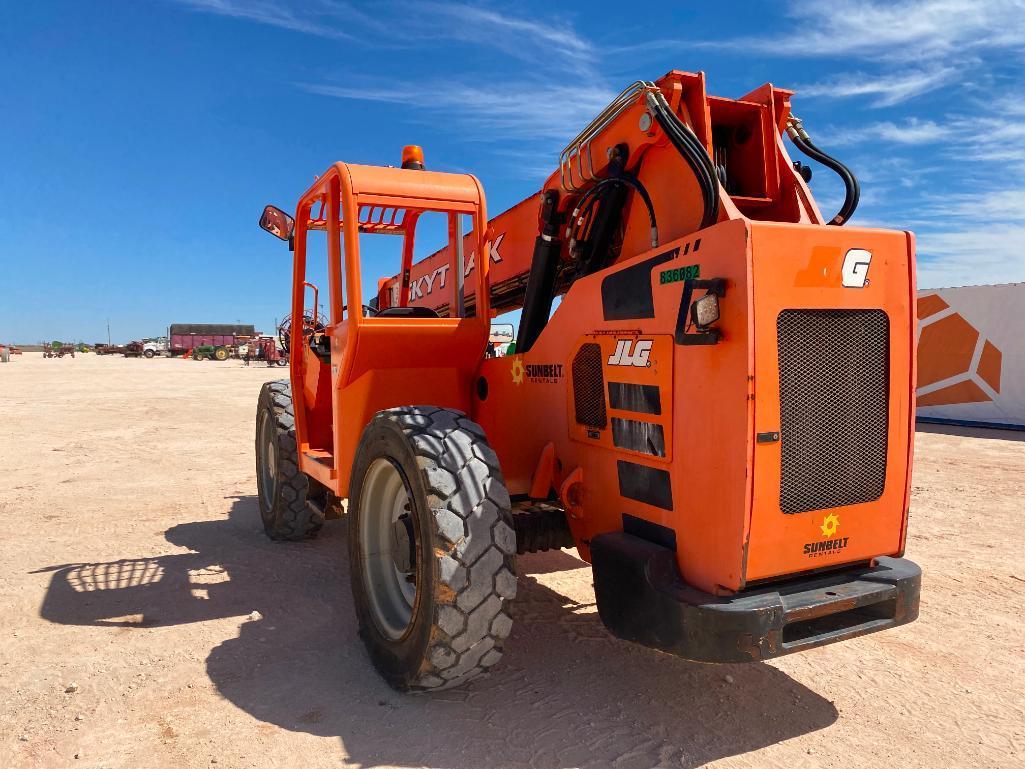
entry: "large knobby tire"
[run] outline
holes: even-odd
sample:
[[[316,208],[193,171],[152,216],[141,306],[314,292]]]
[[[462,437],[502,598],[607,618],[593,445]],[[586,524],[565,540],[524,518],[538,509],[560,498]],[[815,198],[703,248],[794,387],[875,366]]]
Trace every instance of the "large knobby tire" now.
[[[214,350],[213,357],[218,361],[224,361],[228,359],[229,353],[227,349],[222,347],[219,347]]]
[[[288,380],[265,382],[259,397],[256,421],[256,465],[259,507],[266,535],[274,540],[301,540],[313,536],[323,526],[324,516],[316,507],[306,504],[310,488],[310,478],[299,469],[294,415],[290,384]]]
[[[364,430],[353,465],[349,501],[349,546],[352,587],[360,634],[377,669],[390,685],[402,691],[433,691],[465,683],[497,663],[512,625],[509,608],[516,591],[515,560],[516,546],[508,494],[496,455],[479,426],[458,411],[427,406],[408,406],[379,412]]]

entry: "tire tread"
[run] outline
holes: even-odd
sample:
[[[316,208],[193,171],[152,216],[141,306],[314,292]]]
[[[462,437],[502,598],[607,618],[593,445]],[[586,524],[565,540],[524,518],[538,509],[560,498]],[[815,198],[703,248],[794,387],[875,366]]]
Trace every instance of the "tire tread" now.
[[[410,688],[415,691],[433,691],[461,685],[478,676],[499,661],[512,624],[509,608],[516,592],[515,539],[511,516],[511,502],[498,461],[481,428],[461,411],[431,406],[406,406],[382,411],[374,418],[392,420],[403,431],[414,454],[426,491],[437,542],[444,551],[438,559],[434,628],[424,662]]]
[[[262,409],[266,397],[273,415],[276,430],[278,459],[277,478],[280,488],[275,511],[275,519],[271,524],[264,519],[265,531],[271,539],[282,541],[299,541],[316,535],[323,525],[325,517],[306,501],[310,488],[309,477],[299,469],[298,446],[296,441],[294,411],[289,380],[276,380],[264,384],[260,400]]]

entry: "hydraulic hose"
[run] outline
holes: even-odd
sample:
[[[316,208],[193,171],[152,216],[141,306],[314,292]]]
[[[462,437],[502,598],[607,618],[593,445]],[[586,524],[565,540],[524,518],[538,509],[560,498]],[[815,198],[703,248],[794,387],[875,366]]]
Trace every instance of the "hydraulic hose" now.
[[[573,211],[566,232],[567,238],[571,238],[571,245],[575,241],[574,230],[586,221],[595,204],[601,197],[599,193],[611,185],[620,184],[625,184],[638,193],[645,205],[649,220],[651,243],[653,248],[657,247],[659,243],[657,220],[652,201],[646,188],[634,174],[626,171],[620,171],[613,176],[601,180],[585,192],[578,202]],[[586,231],[580,228],[580,232]]]
[[[842,163],[824,152],[813,143],[804,128],[801,119],[791,115],[787,123],[787,133],[797,148],[805,155],[831,169],[841,177],[845,187],[845,200],[839,211],[827,224],[841,226],[849,220],[857,208],[860,198],[860,188],[857,180],[853,173]]]
[[[656,121],[693,172],[699,184],[703,201],[701,228],[709,227],[718,220],[720,201],[720,190],[719,181],[713,164],[706,149],[694,133],[671,109],[663,96],[656,92],[648,92],[647,102]]]

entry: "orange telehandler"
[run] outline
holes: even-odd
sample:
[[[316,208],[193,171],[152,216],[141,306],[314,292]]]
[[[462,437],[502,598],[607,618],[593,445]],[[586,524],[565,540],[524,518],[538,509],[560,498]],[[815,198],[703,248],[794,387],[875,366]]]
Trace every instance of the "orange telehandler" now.
[[[426,171],[420,147],[405,147],[401,169],[335,163],[301,196],[294,217],[268,205],[259,223],[294,249],[292,318],[290,380],[265,384],[257,410],[256,453],[260,510],[268,536],[289,541],[311,536],[347,502],[351,581],[360,633],[376,667],[390,684],[402,690],[434,690],[467,681],[498,662],[511,627],[517,553],[573,546],[592,568],[599,616],[614,635],[687,658],[711,663],[762,660],[910,622],[918,616],[920,569],[904,558],[913,436],[915,270],[911,233],[843,227],[858,203],[858,183],[849,170],[816,146],[790,108],[792,92],[766,85],[737,100],[706,95],[704,75],[672,71],[659,80],[631,85],[570,143],[540,192],[489,221],[483,191],[475,176]],[[787,156],[784,133],[802,153],[839,173],[847,193],[839,214],[825,221],[809,191],[810,169]],[[396,272],[367,291],[360,270],[363,237],[399,235]],[[328,318],[318,320],[318,288],[307,281],[308,235],[325,231]],[[417,222],[428,213],[442,214],[449,236],[443,249],[414,263]],[[514,309],[522,310],[513,354],[487,356],[491,318]]]

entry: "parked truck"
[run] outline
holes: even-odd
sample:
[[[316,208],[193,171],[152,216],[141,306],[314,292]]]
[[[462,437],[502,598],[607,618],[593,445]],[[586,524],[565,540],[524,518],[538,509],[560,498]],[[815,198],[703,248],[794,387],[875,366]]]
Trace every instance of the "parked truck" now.
[[[145,358],[151,359],[157,356],[164,357],[168,356],[170,353],[169,341],[167,336],[163,336],[155,338],[144,339],[143,344],[142,353]]]

